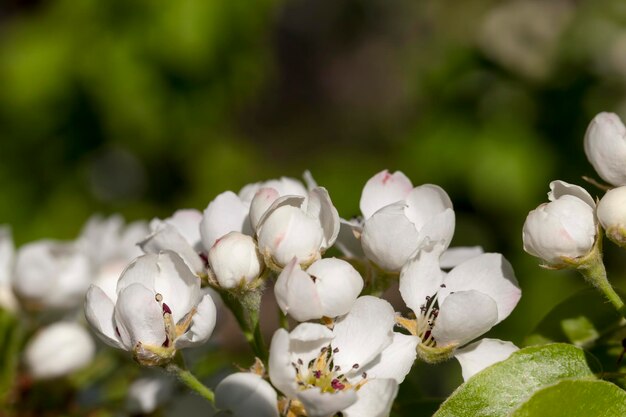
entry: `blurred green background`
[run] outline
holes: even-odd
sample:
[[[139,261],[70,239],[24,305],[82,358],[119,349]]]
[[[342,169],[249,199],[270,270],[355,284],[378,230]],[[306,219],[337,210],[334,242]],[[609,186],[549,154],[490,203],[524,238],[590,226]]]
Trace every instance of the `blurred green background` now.
[[[596,176],[583,153],[583,137],[587,123],[601,110],[626,114],[626,3],[621,0],[416,1],[410,0],[133,0],[4,0],[0,9],[0,223],[11,223],[18,244],[43,237],[74,238],[90,214],[120,212],[129,220],[166,216],[182,207],[204,208],[217,193],[252,182],[284,175],[298,177],[309,168],[320,185],[326,186],[343,218],[357,214],[360,193],[365,180],[384,168],[403,171],[416,183],[437,183],[449,191],[457,211],[456,245],[481,245],[488,251],[502,252],[513,263],[524,295],[512,316],[490,334],[519,342],[554,305],[585,286],[575,273],[544,271],[521,248],[521,229],[527,212],[545,200],[549,181],[557,178],[584,185],[581,175]],[[618,250],[608,249],[607,260],[613,281],[626,290],[625,261]],[[423,382],[426,394],[444,391],[460,381],[457,368],[453,379]]]

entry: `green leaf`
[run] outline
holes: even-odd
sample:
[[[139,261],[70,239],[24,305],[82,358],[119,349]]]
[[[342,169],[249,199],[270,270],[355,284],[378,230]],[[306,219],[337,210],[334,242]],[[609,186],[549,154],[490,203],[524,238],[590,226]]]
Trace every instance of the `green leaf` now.
[[[521,404],[537,390],[564,379],[575,378],[594,378],[594,373],[590,367],[585,352],[580,348],[566,344],[550,344],[541,346],[528,347],[514,353],[506,360],[489,367],[477,374],[462,385],[444,402],[434,417],[499,417],[507,415]]]
[[[610,382],[596,380],[565,380],[536,392],[531,398],[512,413],[509,417],[540,417],[544,416],[557,417],[605,417],[626,416],[626,392]]]
[[[543,342],[566,342],[573,343],[579,346],[587,347],[593,344],[599,337],[616,328],[622,318],[596,289],[586,289],[575,294],[558,305],[549,313],[544,318],[530,335],[525,340],[525,345],[539,344]]]

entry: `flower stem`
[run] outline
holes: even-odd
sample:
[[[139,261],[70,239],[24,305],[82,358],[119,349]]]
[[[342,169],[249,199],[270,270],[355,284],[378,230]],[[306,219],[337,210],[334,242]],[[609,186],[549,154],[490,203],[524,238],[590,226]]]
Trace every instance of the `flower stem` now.
[[[260,329],[260,319],[259,315],[260,309],[260,301],[262,293],[262,289],[258,289],[253,291],[248,291],[241,294],[236,294],[229,291],[220,291],[224,303],[231,311],[234,315],[248,343],[256,356],[262,360],[267,360],[268,354]]]
[[[606,269],[602,260],[601,251],[597,251],[589,260],[588,262],[578,267],[579,272],[583,275],[587,282],[602,292],[608,300],[622,316],[626,318],[626,307],[622,299],[613,288],[607,277]]]
[[[173,362],[165,366],[165,369],[169,372],[176,375],[180,381],[184,384],[189,388],[197,393],[208,401],[215,407],[215,397],[214,393],[211,389],[207,387],[201,382],[189,371],[175,362]]]

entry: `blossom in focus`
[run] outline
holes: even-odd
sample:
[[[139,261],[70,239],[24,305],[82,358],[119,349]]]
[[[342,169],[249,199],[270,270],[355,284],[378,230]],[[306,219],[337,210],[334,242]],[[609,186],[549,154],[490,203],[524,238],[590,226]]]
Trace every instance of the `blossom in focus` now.
[[[272,384],[291,400],[291,407],[303,407],[308,417],[329,417],[340,411],[347,417],[387,416],[399,385],[408,373],[415,359],[417,341],[414,337],[393,332],[395,314],[389,302],[370,296],[364,296],[357,299],[348,314],[336,320],[332,329],[324,325],[312,323],[302,323],[288,333],[285,329],[278,329],[271,340],[269,363],[269,374]]]
[[[355,232],[360,235],[363,251],[368,258],[382,268],[389,271],[399,271],[408,260],[423,244],[440,243],[443,251],[447,248],[454,234],[455,219],[451,201],[446,192],[436,185],[426,184],[414,188],[410,180],[400,171],[391,174],[386,170],[378,173],[367,182],[362,192],[360,206],[363,217],[362,231],[357,226]]]
[[[596,204],[588,192],[581,187],[561,181],[554,181],[549,184],[551,190],[548,194],[549,203],[544,203],[528,214],[523,229],[523,241],[525,251],[534,256],[541,258],[551,265],[558,266],[589,254],[592,250],[596,241],[597,231],[597,221],[595,213]]]
[[[31,375],[36,379],[48,379],[67,375],[88,365],[93,359],[95,352],[95,344],[87,330],[77,323],[65,322],[58,322],[41,329],[29,340],[24,352],[24,361]]]
[[[196,275],[201,276],[205,274],[205,262],[200,254],[206,253],[201,240],[199,226],[202,219],[202,215],[199,211],[192,209],[177,210],[171,217],[164,220],[154,218],[150,223],[150,228],[151,234],[141,241],[139,244],[142,250],[146,253],[158,253],[165,250],[170,250],[175,252],[186,262],[189,267]]]
[[[279,417],[278,403],[277,394],[273,387],[259,375],[253,373],[243,372],[239,372],[230,375],[223,379],[215,389],[216,407],[220,409],[230,410],[235,417],[247,417],[251,416],[260,417]]]
[[[12,285],[15,293],[25,307],[35,309],[49,308],[58,309],[67,309],[76,307],[81,303],[87,289],[91,283],[94,271],[90,260],[75,242],[63,242],[48,240],[41,240],[21,246],[17,253],[14,272],[12,276]]]
[[[231,232],[217,240],[208,253],[208,259],[210,268],[220,287],[228,289],[240,286],[246,286],[253,283],[262,274],[264,267],[263,262],[252,237],[238,232]]]
[[[276,270],[282,270],[295,256],[301,265],[306,266],[319,259],[324,251],[333,245],[339,232],[340,223],[338,214],[326,190],[321,187],[316,187],[310,191],[306,197],[291,195],[276,198],[258,221],[256,231],[259,249],[265,260],[266,265]],[[255,198],[266,198],[258,192]]]
[[[584,148],[588,159],[600,177],[609,183],[616,186],[626,185],[626,128],[617,114],[604,112],[596,115],[589,125],[584,138]]]
[[[306,271],[302,270],[295,257],[283,270],[278,277],[274,290],[277,302],[282,311],[300,322],[325,317],[332,318],[347,314],[363,288],[363,279],[353,266],[347,262],[336,258],[326,258],[315,261]]]
[[[459,362],[462,368],[462,375],[465,382],[477,373],[490,366],[506,359],[519,348],[510,342],[496,339],[485,338],[456,350],[454,356]]]
[[[468,343],[489,330],[508,316],[517,304],[522,294],[510,263],[501,254],[487,253],[474,257],[458,265],[447,274],[442,271],[440,265],[440,250],[436,248],[427,248],[422,250],[404,266],[400,275],[400,293],[407,306],[415,313],[415,320],[401,318],[397,321],[419,339],[418,352],[423,359],[429,362],[443,360],[454,354],[455,349]]]
[[[621,246],[626,246],[626,186],[622,186],[607,191],[598,204],[597,209],[597,216],[600,223],[606,232],[607,235],[612,241]]]
[[[167,363],[174,355],[177,349],[202,344],[208,340],[215,326],[216,318],[216,308],[209,294],[203,295],[200,288],[200,280],[189,269],[183,259],[174,252],[166,251],[157,254],[148,254],[140,257],[133,261],[122,274],[117,285],[116,297],[111,298],[98,286],[92,285],[87,293],[85,304],[85,314],[88,321],[101,339],[111,346],[130,351],[139,363],[149,366]]]

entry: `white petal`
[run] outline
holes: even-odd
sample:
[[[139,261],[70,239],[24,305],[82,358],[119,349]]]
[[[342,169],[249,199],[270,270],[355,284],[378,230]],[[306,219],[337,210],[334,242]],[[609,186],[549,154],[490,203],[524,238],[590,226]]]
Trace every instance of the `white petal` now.
[[[161,346],[166,341],[166,337],[162,309],[155,299],[155,293],[141,284],[136,283],[128,286],[121,290],[118,295],[118,299],[114,311],[114,322],[119,332],[121,341],[127,350],[132,350],[138,342],[153,346]]]
[[[289,398],[295,398],[297,393],[296,372],[291,363],[290,344],[289,333],[284,329],[278,329],[274,334],[271,341],[269,353],[268,368],[268,373],[272,384]]]
[[[462,345],[483,334],[494,326],[497,322],[498,314],[496,302],[489,296],[480,292],[472,290],[473,291],[461,291],[450,294],[440,306],[439,314],[431,333],[440,347],[454,343]]]
[[[340,366],[343,372],[360,373],[359,368],[365,366],[370,362],[384,349],[391,344],[393,337],[393,329],[395,322],[395,313],[392,306],[385,300],[371,296],[362,296],[356,300],[350,312],[335,324],[333,332],[335,336],[332,344],[333,348],[339,348],[338,352],[334,354],[334,364]]]
[[[343,260],[335,258],[324,258],[315,262],[308,268],[306,272],[310,277],[314,277],[316,291],[321,303],[321,312],[323,316],[334,318],[348,313],[363,288],[364,284],[362,277],[354,267],[349,263]]]
[[[617,187],[607,191],[598,204],[597,209],[597,216],[603,228],[607,231],[607,234],[610,238],[614,228],[618,234],[623,233],[620,231],[626,229],[626,212],[623,207],[626,207],[626,186]]]
[[[216,406],[219,409],[231,410],[235,417],[279,417],[277,405],[277,396],[276,392],[269,383],[264,380],[258,375],[250,373],[239,372],[230,375],[223,379],[218,385],[215,390]]]
[[[206,251],[210,250],[216,240],[232,231],[236,231],[248,234],[252,234],[248,216],[249,212],[249,206],[243,202],[237,195],[230,191],[227,191],[217,196],[207,207],[204,211],[202,220],[200,224],[200,233],[203,245]]]
[[[221,288],[233,288],[240,285],[248,284],[260,276],[263,268],[263,264],[255,242],[251,236],[245,235],[239,232],[231,232],[216,241],[208,254],[208,258],[211,269]]]
[[[507,359],[511,354],[520,349],[511,342],[494,339],[485,338],[476,342],[456,350],[454,356],[459,362],[462,368],[463,381],[467,381],[470,377],[484,369],[496,363]]]
[[[201,240],[199,226],[202,219],[202,213],[195,209],[182,209],[176,211],[171,217],[164,220],[165,222],[174,226],[187,242],[198,252],[201,250]]]
[[[315,387],[298,392],[297,397],[303,404],[307,413],[307,417],[330,417],[335,415],[335,413],[344,409],[355,403],[357,399],[357,393],[353,390],[336,391],[335,393],[321,392],[320,388]]]
[[[57,322],[38,331],[29,342],[24,351],[24,357],[26,364],[34,378],[39,379],[55,378],[68,374],[86,366],[91,362],[95,353],[95,344],[86,330],[81,326],[75,323],[63,322]]]
[[[329,195],[326,189],[322,187],[315,188],[309,193],[307,205],[307,213],[318,220],[323,230],[323,236],[324,236],[321,247],[323,251],[332,246],[336,240],[339,233],[340,225],[339,216],[337,210],[333,205]]]
[[[413,189],[406,198],[406,215],[415,225],[418,230],[422,228],[437,215],[453,207],[452,203],[447,193],[440,186],[429,184],[424,184]]]
[[[200,290],[200,279],[191,272],[185,262],[174,252],[167,251],[156,255],[156,260],[158,272],[154,277],[154,291],[163,297],[162,302],[168,306],[172,312],[172,316],[175,322],[181,320],[199,301],[201,295]]]
[[[357,394],[358,398],[356,402],[348,408],[343,410],[343,417],[385,417],[389,416],[390,411],[398,392],[398,385],[394,379],[374,379],[368,381],[365,385],[360,388]]]
[[[251,202],[250,211],[250,222],[253,230],[257,229],[259,222],[263,216],[272,205],[279,197],[278,191],[272,188],[260,188],[257,192]]]
[[[365,222],[361,239],[363,249],[367,257],[382,268],[388,271],[399,271],[413,253],[419,248],[419,234],[413,223],[404,214],[405,203],[395,203],[379,210]]]
[[[239,198],[245,203],[250,204],[250,203],[259,189],[264,188],[272,188],[278,191],[279,195],[282,196],[292,195],[305,197],[307,194],[307,190],[300,181],[293,178],[285,177],[246,185],[239,191]]]
[[[360,238],[362,231],[362,226],[357,220],[350,220],[340,219],[340,230],[335,245],[343,254],[345,256],[349,258],[360,259],[365,259],[365,254],[361,245]]]
[[[401,270],[399,281],[399,287],[400,293],[406,305],[417,314],[419,314],[421,306],[427,303],[426,297],[433,297],[440,289],[440,287],[443,282],[444,274],[439,265],[439,259],[442,247],[436,247],[434,248],[425,248],[418,252],[416,256],[410,259]]]
[[[554,201],[566,195],[570,195],[579,198],[587,204],[592,208],[596,207],[595,201],[587,191],[582,187],[559,180],[555,180],[550,183],[550,190],[551,190],[548,194],[549,201]]]
[[[204,263],[190,242],[186,240],[176,227],[165,222],[155,219],[151,224],[154,228],[152,233],[138,244],[144,252],[148,254],[157,254],[162,251],[166,250],[170,250],[178,253],[195,273],[199,274],[204,272]]]
[[[387,347],[371,362],[366,366],[358,370],[367,374],[367,378],[384,379],[393,379],[399,384],[403,382],[405,377],[410,371],[416,357],[416,348],[419,341],[418,337],[410,335],[406,335],[394,332],[392,343]]]
[[[166,403],[170,398],[174,389],[173,380],[160,375],[158,376],[143,377],[137,379],[130,385],[126,399],[126,407],[129,412],[133,414],[149,414],[155,411],[159,405]]]
[[[257,235],[259,234],[264,222],[268,218],[270,214],[282,207],[288,206],[300,209],[306,204],[307,197],[296,195],[283,195],[273,201],[270,207],[266,209],[257,222],[256,231]]]
[[[188,331],[176,339],[175,344],[176,348],[191,347],[200,345],[206,342],[210,337],[216,325],[217,314],[215,304],[210,294],[206,294],[202,298],[200,302],[196,307],[196,311],[192,319],[191,325]]]
[[[441,256],[440,261],[440,267],[443,269],[449,269],[453,268],[461,263],[480,255],[484,252],[483,248],[479,246],[475,246],[471,247],[455,247],[447,249]]]
[[[459,265],[447,274],[443,281],[446,287],[441,289],[438,302],[443,303],[446,297],[452,292],[471,290],[476,290],[491,297],[497,303],[498,313],[498,323],[505,319],[516,306],[521,296],[521,292],[511,264],[500,254],[494,253],[487,253],[471,259]]]
[[[626,159],[626,128],[617,114],[604,112],[597,115],[590,124],[586,132],[584,140],[584,148],[588,159],[600,176],[606,181],[614,185],[626,185],[626,171],[624,167],[624,162]]]
[[[360,209],[365,219],[371,217],[375,212],[384,207],[395,202],[404,201],[413,188],[413,184],[402,172],[397,171],[392,174],[385,170],[378,173],[367,181],[362,192],[360,202]]]
[[[15,256],[15,250],[10,227],[6,226],[0,226],[0,285],[9,285],[11,277],[13,273],[13,268]]]
[[[301,322],[313,319],[318,319],[324,316],[322,306],[315,283],[312,278],[308,273],[301,270],[296,257],[287,265],[279,275],[274,288],[274,292],[277,302],[283,313],[288,315]]]
[[[321,348],[329,345],[334,336],[333,332],[324,325],[313,323],[301,323],[289,334],[290,343],[289,347],[292,357],[291,361],[294,362],[300,359],[303,363],[307,363],[319,356]]]
[[[113,320],[114,304],[109,298],[99,287],[92,285],[87,292],[84,306],[85,316],[90,325],[94,328],[96,334],[102,341],[111,346],[122,349],[124,348],[118,338],[115,331]]]

